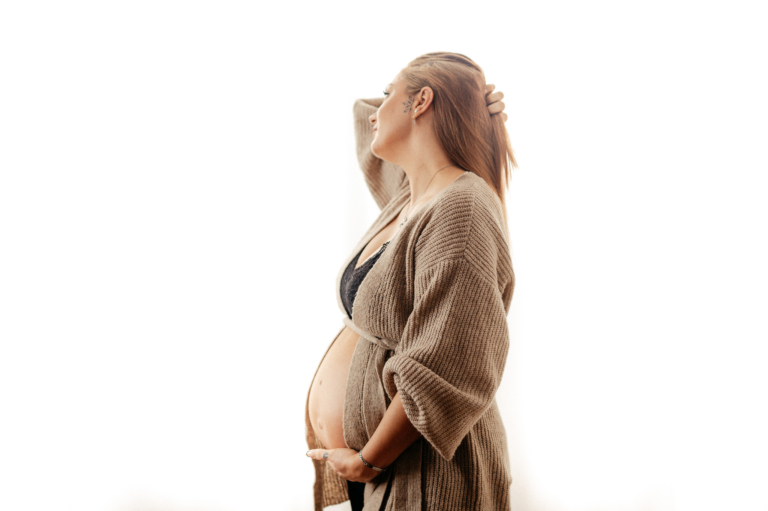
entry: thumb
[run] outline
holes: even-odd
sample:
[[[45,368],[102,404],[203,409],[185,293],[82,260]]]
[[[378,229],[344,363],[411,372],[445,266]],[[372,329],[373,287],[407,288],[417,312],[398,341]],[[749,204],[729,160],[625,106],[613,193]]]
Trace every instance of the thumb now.
[[[325,460],[329,458],[330,454],[329,450],[325,449],[311,449],[306,452],[306,456],[307,456],[313,459],[321,460]]]

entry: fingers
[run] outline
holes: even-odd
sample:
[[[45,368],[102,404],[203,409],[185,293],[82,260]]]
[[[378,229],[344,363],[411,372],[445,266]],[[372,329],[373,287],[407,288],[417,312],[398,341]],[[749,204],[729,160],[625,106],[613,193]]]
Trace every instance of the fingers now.
[[[486,84],[485,88],[486,94],[486,102],[490,115],[499,114],[500,112],[503,122],[506,122],[508,118],[507,114],[503,112],[505,104],[502,100],[504,96],[503,92],[499,91],[493,92],[495,85],[493,84]]]
[[[331,469],[337,474],[342,477],[345,476],[339,472],[333,461],[330,460],[331,456],[335,450],[333,449],[313,449],[306,452],[306,456],[310,457],[310,458],[326,462],[330,465]]]
[[[489,105],[496,102],[500,101],[504,96],[503,92],[499,91],[497,91],[486,96],[486,104]]]
[[[497,101],[488,105],[488,109],[491,114],[495,114],[503,111],[505,106],[504,102],[502,101]]]
[[[485,87],[486,100],[488,104],[501,100],[504,96],[501,91],[493,92],[495,88],[495,84],[487,84]]]
[[[306,455],[308,457],[319,460],[327,460],[330,456],[330,451],[321,449],[314,449],[306,451]]]

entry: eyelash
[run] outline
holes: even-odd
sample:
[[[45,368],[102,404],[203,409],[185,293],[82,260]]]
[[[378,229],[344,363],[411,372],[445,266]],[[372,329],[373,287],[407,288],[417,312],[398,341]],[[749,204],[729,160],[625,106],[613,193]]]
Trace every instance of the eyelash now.
[[[386,97],[389,93],[385,91],[384,92],[383,90],[383,93]]]

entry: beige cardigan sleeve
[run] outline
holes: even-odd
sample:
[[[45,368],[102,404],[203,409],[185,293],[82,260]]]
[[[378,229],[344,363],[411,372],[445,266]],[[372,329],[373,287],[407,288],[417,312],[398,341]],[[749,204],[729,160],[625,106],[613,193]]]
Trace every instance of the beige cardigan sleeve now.
[[[379,208],[383,209],[391,199],[401,191],[403,186],[408,186],[407,176],[401,166],[382,160],[371,151],[371,144],[373,140],[372,127],[369,117],[376,112],[383,101],[384,97],[379,98],[361,99],[355,100],[353,107],[355,140],[357,157],[360,167],[363,173],[366,184]]]
[[[514,277],[501,225],[501,210],[488,187],[476,187],[475,194],[448,193],[425,214],[429,216],[416,241],[413,284],[413,304],[398,342],[382,369],[382,383],[391,400],[398,391],[407,416],[414,426],[445,460],[450,461],[466,436],[492,404],[501,381],[509,349],[508,308],[514,286]]]
[[[464,438],[492,403],[502,378],[509,346],[509,338],[505,307],[499,287],[464,258],[445,260],[430,266],[416,275],[415,288],[415,305],[398,346],[382,369],[382,381],[390,399],[399,391],[406,414],[411,422],[444,459],[450,461]]]

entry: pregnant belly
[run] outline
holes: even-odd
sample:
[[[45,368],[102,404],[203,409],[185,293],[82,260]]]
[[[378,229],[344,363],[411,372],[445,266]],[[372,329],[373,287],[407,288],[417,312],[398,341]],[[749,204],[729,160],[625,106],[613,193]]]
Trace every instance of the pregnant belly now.
[[[345,392],[350,363],[360,335],[349,328],[345,327],[329,349],[318,369],[310,389],[308,400],[310,422],[316,436],[325,447],[329,449],[347,447],[343,435],[343,415]]]

